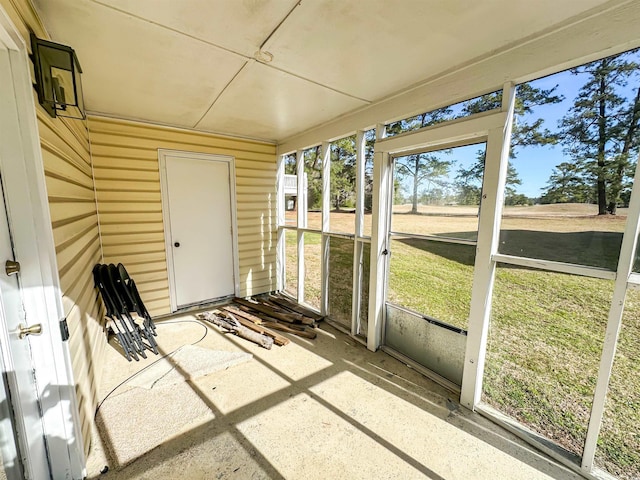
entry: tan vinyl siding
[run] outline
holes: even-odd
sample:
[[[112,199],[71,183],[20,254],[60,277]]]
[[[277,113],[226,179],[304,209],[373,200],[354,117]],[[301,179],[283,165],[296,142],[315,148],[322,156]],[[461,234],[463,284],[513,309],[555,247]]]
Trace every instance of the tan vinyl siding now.
[[[239,261],[241,295],[245,296],[276,289],[275,253],[276,249],[276,193],[276,165],[275,146],[271,144],[223,136],[94,116],[88,119],[105,263],[123,262],[138,285],[144,302],[152,315],[170,314],[170,308],[158,161],[158,149],[164,149],[226,155],[235,157]]]
[[[63,304],[70,332],[69,341],[81,419],[85,453],[88,453],[91,437],[89,433],[98,399],[97,394],[103,355],[106,345],[106,338],[102,324],[102,305],[93,286],[92,273],[93,265],[101,260],[97,212],[93,183],[86,122],[59,118],[53,119],[38,104],[36,109],[57,260],[63,296]],[[42,38],[48,38],[30,3],[25,0],[0,0],[1,4],[29,45],[29,29]]]
[[[85,453],[90,447],[90,430],[98,400],[97,395],[99,384],[102,360],[106,345],[106,337],[102,322],[102,304],[93,285],[92,268],[101,258],[97,211],[91,169],[87,131],[84,122],[51,118],[39,107],[37,113],[44,162],[46,183],[52,219],[52,225],[64,305],[70,332],[70,347],[81,419]]]

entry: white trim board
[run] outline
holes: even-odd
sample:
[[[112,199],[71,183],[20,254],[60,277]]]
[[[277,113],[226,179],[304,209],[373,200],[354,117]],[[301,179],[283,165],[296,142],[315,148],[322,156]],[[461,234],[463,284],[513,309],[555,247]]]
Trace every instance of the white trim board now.
[[[495,276],[496,262],[491,258],[497,252],[499,244],[500,225],[504,203],[504,193],[507,175],[510,143],[516,98],[516,88],[512,83],[507,83],[503,86],[502,103],[502,110],[505,114],[503,126],[491,129],[488,133],[482,191],[482,197],[479,218],[476,256],[473,273],[472,292],[468,325],[468,333],[461,389],[460,403],[473,411],[480,400],[481,395],[491,310],[491,303]]]
[[[408,155],[412,153],[449,148],[486,141],[489,131],[496,128],[503,128],[507,119],[506,113],[494,110],[439,124],[376,141],[375,149],[389,154],[395,157]]]

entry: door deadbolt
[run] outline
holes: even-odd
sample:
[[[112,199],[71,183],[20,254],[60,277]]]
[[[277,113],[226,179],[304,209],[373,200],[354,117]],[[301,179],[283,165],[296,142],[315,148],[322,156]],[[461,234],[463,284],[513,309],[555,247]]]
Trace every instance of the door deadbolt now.
[[[16,261],[7,260],[5,263],[5,271],[8,276],[16,274],[20,272],[20,263]]]
[[[42,332],[42,324],[36,324],[26,327],[21,324],[18,327],[18,338],[22,339],[29,335],[40,335]]]

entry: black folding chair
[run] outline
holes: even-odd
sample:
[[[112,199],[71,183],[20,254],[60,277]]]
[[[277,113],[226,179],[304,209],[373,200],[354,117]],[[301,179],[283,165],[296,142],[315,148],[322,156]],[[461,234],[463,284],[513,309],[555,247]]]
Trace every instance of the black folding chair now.
[[[120,277],[123,282],[127,287],[131,295],[133,303],[132,304],[135,311],[144,318],[146,319],[146,323],[155,337],[157,335],[155,325],[139,294],[138,290],[134,281],[129,275],[126,269],[122,263],[117,264]]]
[[[117,292],[123,303],[123,314],[135,324],[138,328],[139,333],[147,340],[148,345],[144,345],[158,355],[157,344],[150,326],[150,317],[146,317],[140,305],[144,306],[141,301],[138,303],[132,290],[131,285],[132,281],[122,264],[120,264],[116,268],[112,263],[109,267],[109,271],[114,280]]]
[[[100,292],[106,311],[107,326],[116,336],[123,350],[125,356],[130,362],[132,359],[139,360],[138,356],[133,345],[133,340],[129,334],[127,329],[120,324],[118,310],[112,295],[107,288],[108,282],[104,280],[107,277],[105,269],[106,265],[97,264],[93,269],[94,284]]]
[[[122,296],[118,283],[120,280],[117,268],[114,264],[110,264],[105,268],[106,274],[107,289],[112,296],[122,323],[127,329],[133,340],[133,343],[137,353],[141,355],[143,358],[147,358],[145,352],[145,346],[142,339],[138,325],[134,321],[127,308],[125,301]]]
[[[138,356],[146,358],[145,348],[153,351],[156,355],[159,354],[157,342],[154,338],[157,334],[151,317],[143,303],[134,282],[122,264],[116,265],[97,264],[93,269],[94,281],[100,292],[107,310],[108,326],[115,335],[123,349],[126,358],[130,361],[132,359],[139,360]]]

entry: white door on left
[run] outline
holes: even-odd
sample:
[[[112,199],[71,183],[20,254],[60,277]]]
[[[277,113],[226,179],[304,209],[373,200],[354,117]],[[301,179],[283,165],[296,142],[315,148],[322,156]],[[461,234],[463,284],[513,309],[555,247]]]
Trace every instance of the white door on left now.
[[[14,255],[3,194],[0,203],[0,343],[3,383],[0,387],[0,395],[5,397],[0,407],[2,415],[0,422],[0,446],[3,468],[9,480],[24,478],[48,478],[49,474],[44,439],[44,432],[39,403],[39,399],[34,379],[29,336],[20,336],[19,329],[37,323],[37,319],[27,319],[22,302],[22,293],[19,286],[19,272],[8,275],[6,269],[6,261],[14,262]]]
[[[28,29],[16,27],[5,9],[6,2],[0,2],[0,174],[2,179],[0,193],[0,292],[2,303],[0,319],[0,350],[2,383],[9,387],[10,402],[5,401],[5,412],[13,412],[13,427],[17,433],[19,451],[12,455],[3,450],[3,464],[23,463],[25,479],[61,478],[78,480],[86,476],[81,426],[69,342],[63,332],[65,309],[57,264],[55,243],[47,196],[43,157],[32,83],[32,67],[24,34]],[[42,335],[19,338],[18,329],[21,323],[23,327],[41,325]],[[20,261],[21,270],[10,276],[5,273],[6,260]],[[58,120],[53,120],[54,130],[65,131],[66,126]],[[7,446],[12,442],[12,434],[1,436]],[[12,417],[7,413],[2,419]]]
[[[4,470],[9,479],[45,479],[51,477],[51,465],[46,444],[46,429],[34,372],[30,336],[19,338],[19,328],[41,323],[43,318],[26,318],[26,312],[33,312],[32,305],[35,291],[20,290],[20,277],[28,271],[30,280],[37,270],[40,274],[39,260],[34,256],[15,259],[14,251],[32,251],[22,243],[13,244],[26,238],[24,224],[35,222],[34,218],[25,218],[19,213],[32,204],[24,201],[24,196],[16,195],[16,189],[25,190],[23,180],[15,173],[27,167],[24,155],[25,148],[16,132],[29,131],[30,126],[20,122],[22,116],[19,107],[16,78],[22,66],[15,50],[10,51],[4,42],[8,31],[0,14],[0,367],[2,371],[0,394],[5,396],[0,406],[0,448]],[[22,271],[7,276],[4,262],[16,260],[22,263]]]

